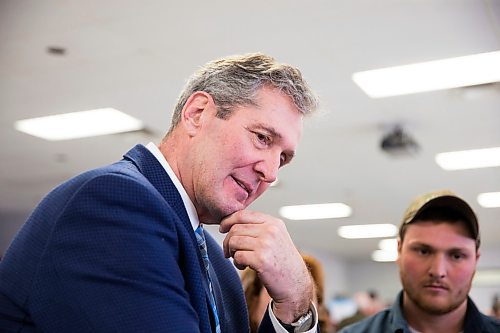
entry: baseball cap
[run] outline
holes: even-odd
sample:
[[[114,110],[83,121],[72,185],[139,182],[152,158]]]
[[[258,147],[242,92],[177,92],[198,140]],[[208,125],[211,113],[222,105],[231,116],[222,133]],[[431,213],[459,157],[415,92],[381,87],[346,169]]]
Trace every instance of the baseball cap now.
[[[479,246],[480,238],[478,221],[475,213],[468,203],[454,193],[448,190],[438,190],[421,195],[415,198],[405,212],[400,227],[400,231],[406,225],[415,221],[421,213],[431,207],[440,207],[449,208],[457,212],[463,216],[464,220],[468,226],[472,236],[476,241],[477,246]]]

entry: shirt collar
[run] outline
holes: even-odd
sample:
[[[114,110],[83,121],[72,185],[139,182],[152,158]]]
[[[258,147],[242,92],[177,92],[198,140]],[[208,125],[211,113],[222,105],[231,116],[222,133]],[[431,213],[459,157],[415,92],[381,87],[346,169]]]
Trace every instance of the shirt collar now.
[[[401,290],[398,294],[392,306],[392,310],[393,316],[391,326],[392,324],[392,328],[391,332],[397,332],[402,330],[404,332],[408,325],[406,320],[403,314],[402,308],[403,304],[403,291]]]
[[[162,153],[154,143],[150,142],[145,147],[152,153],[162,166],[169,176],[180,195],[186,210],[192,226],[195,231],[200,224],[196,211],[195,207],[185,190],[181,183],[174,172],[170,166]]]

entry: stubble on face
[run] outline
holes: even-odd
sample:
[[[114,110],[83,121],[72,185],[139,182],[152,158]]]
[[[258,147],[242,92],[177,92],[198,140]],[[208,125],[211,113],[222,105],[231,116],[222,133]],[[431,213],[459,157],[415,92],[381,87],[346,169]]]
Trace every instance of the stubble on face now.
[[[244,135],[242,135],[243,130],[239,123],[231,123],[232,118],[223,120],[216,118],[214,122],[220,123],[209,137],[205,137],[206,142],[213,142],[210,148],[198,152],[198,159],[193,173],[196,174],[194,188],[195,200],[200,218],[207,224],[218,224],[221,220],[235,212],[246,208],[257,196],[255,192],[250,197],[236,181],[239,180],[255,183],[258,176],[252,171],[254,149]]]
[[[260,106],[253,105],[238,107],[228,119],[221,119],[212,115],[204,125],[203,133],[196,139],[198,144],[191,153],[194,169],[192,171],[194,203],[200,218],[205,223],[218,223],[227,216],[237,211],[244,209],[262,194],[270,185],[256,169],[257,163],[268,163],[269,159],[280,159],[278,151],[285,150],[294,150],[298,142],[302,127],[302,117],[293,104],[290,98],[277,90],[265,88],[259,92]],[[253,131],[257,123],[269,128],[276,128],[282,138],[276,141],[276,149],[257,144],[257,131]]]
[[[452,224],[441,221],[423,221],[408,227],[404,242],[401,246],[398,261],[401,281],[405,297],[404,303],[430,315],[443,315],[451,312],[465,304],[471,287],[478,255],[475,249],[474,240],[469,237],[466,227],[461,223]],[[443,268],[434,267],[436,259],[443,262],[437,265]]]
[[[440,301],[430,298],[428,294],[422,291],[423,285],[434,282],[430,280],[423,283],[415,282],[400,266],[400,277],[404,292],[409,301],[422,311],[431,315],[443,315],[452,312],[461,306],[466,300],[472,284],[472,278],[463,286],[455,290],[451,288],[448,290],[449,294],[445,302]]]

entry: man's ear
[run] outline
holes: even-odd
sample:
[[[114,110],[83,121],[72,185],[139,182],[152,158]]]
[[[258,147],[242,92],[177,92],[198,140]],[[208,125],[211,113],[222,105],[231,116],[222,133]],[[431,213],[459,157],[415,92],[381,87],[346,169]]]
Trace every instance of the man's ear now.
[[[207,114],[212,111],[211,109],[215,107],[212,97],[208,93],[201,91],[199,91],[194,93],[189,97],[184,106],[182,110],[181,116],[181,120],[182,124],[186,130],[190,135],[195,135],[198,129],[202,125],[203,116],[209,115]]]
[[[402,249],[402,242],[401,238],[398,237],[397,240],[397,256],[396,263],[399,263],[400,261],[400,257]]]

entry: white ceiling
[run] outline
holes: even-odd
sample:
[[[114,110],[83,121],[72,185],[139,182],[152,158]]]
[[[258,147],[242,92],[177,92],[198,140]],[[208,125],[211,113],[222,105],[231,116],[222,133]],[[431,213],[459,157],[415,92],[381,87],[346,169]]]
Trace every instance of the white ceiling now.
[[[473,204],[480,218],[484,249],[500,247],[500,209],[481,209],[475,199],[479,192],[500,191],[500,168],[445,172],[434,163],[434,155],[439,152],[500,146],[500,84],[370,100],[351,80],[351,74],[356,71],[500,50],[500,0],[313,0],[309,1],[269,0],[240,1],[218,0],[213,1],[107,0],[68,1],[52,0],[1,0],[0,5],[0,157],[0,254],[4,251],[14,232],[37,203],[53,186],[82,171],[115,161],[136,143],[158,142],[169,125],[171,111],[185,79],[202,63],[224,55],[260,51],[272,55],[280,61],[297,65],[321,98],[322,107],[319,113],[306,120],[304,136],[295,162],[280,173],[280,185],[268,191],[252,208],[276,215],[281,205],[332,202],[345,202],[353,208],[353,215],[345,220],[287,221],[287,227],[299,248],[325,250],[348,260],[367,259],[379,240],[344,240],[337,236],[336,229],[343,224],[398,223],[406,206],[415,195],[437,188],[451,188]],[[102,107],[114,107],[144,121],[150,133],[133,133],[57,142],[49,142],[15,131],[12,124],[19,119]],[[420,152],[412,156],[392,157],[378,147],[387,129],[400,123],[420,145]],[[66,56],[56,56],[46,52],[49,46],[66,48]]]

